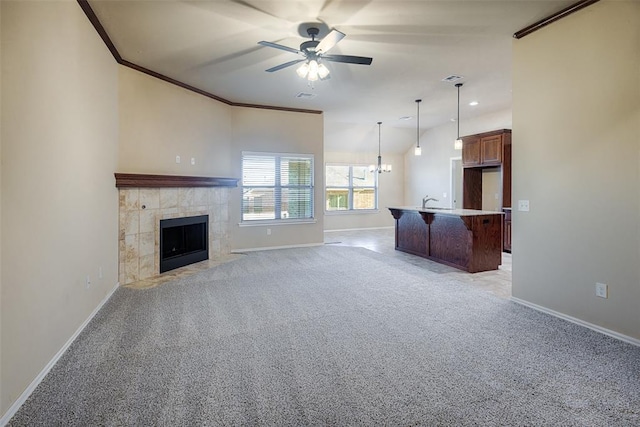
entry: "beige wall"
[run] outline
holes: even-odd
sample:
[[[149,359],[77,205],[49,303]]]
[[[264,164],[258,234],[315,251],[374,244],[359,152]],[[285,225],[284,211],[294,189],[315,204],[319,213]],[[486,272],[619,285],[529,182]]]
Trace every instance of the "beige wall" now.
[[[393,172],[379,174],[378,197],[378,212],[360,213],[345,212],[335,213],[331,212],[325,214],[324,225],[325,230],[341,230],[363,228],[393,227],[395,222],[387,207],[403,205],[403,195],[401,189],[403,185],[404,175],[404,156],[399,154],[382,153],[383,163],[391,163]],[[377,152],[362,153],[326,152],[325,157],[325,163],[340,164],[348,164],[369,165],[377,162]],[[324,193],[322,199],[324,203]]]
[[[423,197],[427,195],[437,198],[440,202],[430,202],[434,206],[451,207],[452,203],[450,186],[451,174],[451,158],[461,157],[461,151],[453,148],[457,133],[456,123],[449,123],[425,131],[420,138],[422,150],[422,156],[415,156],[413,146],[405,155],[404,204],[419,206]],[[505,128],[511,129],[511,110],[505,110],[467,120],[462,115],[460,123],[460,132],[462,136]],[[443,197],[446,192],[447,198]]]
[[[529,302],[635,338],[640,338],[640,229],[640,87],[640,3],[628,1],[601,1],[522,39],[514,41],[513,166],[513,296]],[[595,282],[609,284],[609,299],[595,298]],[[530,199],[530,212],[519,212],[515,208],[518,199]]]
[[[482,174],[482,210],[499,211],[502,209],[502,176],[500,168],[489,168],[487,169],[483,169]]]
[[[241,177],[231,167],[231,107],[218,101],[203,96],[123,66],[119,66],[119,102],[120,138],[118,170],[122,172],[139,173],[154,173],[197,176]],[[176,156],[180,156],[181,163],[176,163]],[[195,158],[195,165],[191,165],[191,158]]]
[[[13,2],[1,1],[2,100],[1,137],[2,147],[1,208],[2,233],[1,248],[1,379],[2,395],[0,413],[4,413],[70,338],[117,283],[117,259],[118,201],[113,176],[117,163],[118,118],[117,113],[117,68],[113,58],[75,1],[53,2]],[[91,278],[91,288],[85,289],[86,276]],[[104,278],[97,278],[101,266]]]
[[[0,243],[2,241],[2,130],[2,101],[2,71],[3,67],[2,54],[2,7],[0,6]],[[3,387],[2,372],[1,365],[2,367],[2,354],[1,350],[2,346],[2,317],[0,313],[0,414],[4,413],[3,395],[2,391]],[[0,244],[0,310],[2,306],[2,245]]]
[[[241,155],[242,151],[291,153],[298,154],[314,154],[314,177],[315,181],[314,196],[315,201],[314,210],[316,222],[312,224],[249,226],[240,226],[241,212],[241,188],[232,189],[229,209],[231,222],[229,231],[232,250],[238,250],[306,244],[321,244],[323,240],[323,184],[324,180],[323,125],[323,114],[300,113],[240,107],[232,107],[232,148],[230,162],[234,177],[240,177],[242,168]],[[267,228],[271,230],[271,234],[267,235]]]
[[[316,200],[321,200],[323,176],[322,162],[323,156],[323,115],[229,106],[125,67],[120,67],[119,74],[120,83],[119,96],[120,136],[118,171],[122,172],[212,176],[241,178],[241,151],[261,151],[315,154]],[[239,188],[231,190],[229,232],[231,249],[240,249],[322,243],[322,205],[316,204],[316,223],[285,226],[269,226],[273,233],[267,237],[266,226],[239,227],[240,218],[241,192]],[[180,165],[174,160],[178,154],[181,158]],[[192,157],[196,159],[196,165],[189,164]]]

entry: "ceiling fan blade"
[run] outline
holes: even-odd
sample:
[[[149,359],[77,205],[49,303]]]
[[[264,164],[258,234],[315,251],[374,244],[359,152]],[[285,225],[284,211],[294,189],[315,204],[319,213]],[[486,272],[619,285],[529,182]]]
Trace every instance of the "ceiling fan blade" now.
[[[345,55],[321,55],[321,59],[333,62],[338,62],[354,64],[369,65],[371,64],[373,59],[369,57],[365,57]]]
[[[296,64],[304,61],[307,59],[300,59],[298,60],[294,60],[265,70],[267,72],[274,72],[282,69]]]
[[[316,48],[316,52],[321,53],[327,52],[337,44],[341,40],[345,37],[345,34],[337,30],[333,29],[329,34],[322,39]]]
[[[288,47],[288,46],[281,45],[279,44],[266,41],[261,41],[257,43],[263,46],[265,46],[274,48],[287,51],[293,53],[304,55],[300,50]]]

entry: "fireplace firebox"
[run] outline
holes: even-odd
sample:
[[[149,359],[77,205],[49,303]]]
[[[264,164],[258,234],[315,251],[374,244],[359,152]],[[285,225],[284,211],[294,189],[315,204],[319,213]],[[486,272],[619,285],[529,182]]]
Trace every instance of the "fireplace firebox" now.
[[[209,259],[208,242],[208,215],[195,216],[160,220],[160,273],[205,260]]]

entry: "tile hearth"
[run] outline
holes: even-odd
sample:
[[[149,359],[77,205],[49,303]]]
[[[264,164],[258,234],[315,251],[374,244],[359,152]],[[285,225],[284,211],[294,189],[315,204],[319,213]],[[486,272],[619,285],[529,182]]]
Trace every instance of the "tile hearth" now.
[[[220,265],[224,263],[231,262],[246,256],[243,254],[228,254],[226,255],[222,255],[218,258],[214,260],[207,260],[192,264],[169,271],[156,276],[144,279],[124,285],[123,286],[127,288],[140,290],[153,288],[159,286],[176,279],[193,275],[194,274]]]
[[[175,218],[202,215],[209,215],[208,231],[209,259],[213,261],[229,254],[228,221],[229,187],[181,187],[179,188],[119,188],[119,281],[122,286],[159,275],[159,223],[161,219]]]

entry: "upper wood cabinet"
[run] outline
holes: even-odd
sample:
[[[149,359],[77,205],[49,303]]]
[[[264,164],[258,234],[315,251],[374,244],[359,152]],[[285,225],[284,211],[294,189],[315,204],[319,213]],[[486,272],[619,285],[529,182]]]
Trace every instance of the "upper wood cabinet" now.
[[[511,130],[502,130],[467,136],[463,137],[462,159],[463,167],[473,167],[498,166],[502,164],[504,158],[503,154],[505,146],[511,144]]]
[[[494,131],[463,137],[462,159],[463,169],[463,208],[468,209],[482,209],[483,172],[485,168],[499,169],[501,173],[502,187],[502,207],[511,207],[511,130],[503,129]]]
[[[487,136],[480,139],[481,155],[481,164],[486,165],[498,165],[502,163],[502,135],[495,135],[493,136]]]
[[[463,138],[462,158],[463,166],[468,167],[479,166],[481,163],[481,153],[480,138],[471,136]]]

